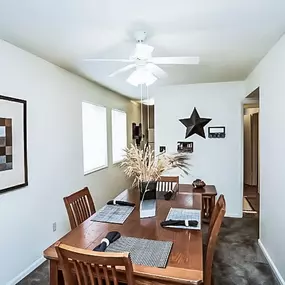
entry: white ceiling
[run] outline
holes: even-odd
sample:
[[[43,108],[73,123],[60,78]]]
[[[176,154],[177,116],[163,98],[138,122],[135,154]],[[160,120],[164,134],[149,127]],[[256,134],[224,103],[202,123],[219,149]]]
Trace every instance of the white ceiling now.
[[[125,81],[129,73],[122,74],[113,78],[107,77],[110,73],[124,66],[125,63],[83,62],[83,58],[128,58],[134,48],[133,32],[141,29],[146,30],[149,36],[147,42],[155,48],[152,56],[200,56],[201,64],[197,66],[162,66],[169,75],[167,79],[157,81],[153,86],[179,84],[242,80],[247,76],[265,54],[277,41],[285,31],[285,0],[279,0],[171,0],[20,0],[0,0],[0,38],[73,72],[92,80],[130,97],[139,98],[139,88],[129,85]]]

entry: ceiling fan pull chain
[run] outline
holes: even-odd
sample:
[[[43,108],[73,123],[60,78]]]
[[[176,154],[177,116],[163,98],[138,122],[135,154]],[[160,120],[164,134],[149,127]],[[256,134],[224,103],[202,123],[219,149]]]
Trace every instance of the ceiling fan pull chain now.
[[[143,103],[142,105],[143,98],[142,100],[143,96],[143,86],[144,85],[140,84],[141,98],[141,103],[140,101],[141,105],[141,128],[142,140],[142,142],[144,137],[143,132]]]
[[[150,127],[149,126],[150,119],[149,114],[150,116],[149,109],[149,103],[147,106],[147,123],[148,131]],[[149,101],[149,97],[148,86],[146,85],[147,100],[148,101]]]

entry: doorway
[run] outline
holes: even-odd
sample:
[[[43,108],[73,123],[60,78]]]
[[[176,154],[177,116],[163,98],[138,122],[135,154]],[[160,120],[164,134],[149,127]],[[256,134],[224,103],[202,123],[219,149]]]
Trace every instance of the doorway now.
[[[244,180],[243,203],[243,213],[248,214],[259,215],[259,204],[260,206],[259,197],[259,131],[259,89],[257,89],[247,96],[243,106],[244,114],[244,169]]]

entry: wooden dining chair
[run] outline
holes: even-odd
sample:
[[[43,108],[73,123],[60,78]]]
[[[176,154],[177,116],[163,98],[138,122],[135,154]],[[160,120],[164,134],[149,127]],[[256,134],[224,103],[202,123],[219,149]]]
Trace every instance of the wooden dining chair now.
[[[213,213],[215,212],[215,216],[211,218],[212,224],[211,229],[209,226],[209,229],[207,245],[205,256],[204,265],[204,280],[203,285],[212,285],[214,284],[212,278],[212,269],[214,254],[218,236],[225,213],[226,209],[226,205],[225,200],[223,195],[221,195],[218,200],[215,206]]]
[[[133,268],[129,253],[125,252],[121,253],[97,252],[78,248],[63,244],[59,242],[54,245],[58,256],[60,265],[63,271],[63,274],[65,285],[103,285],[117,285],[122,281],[127,282],[128,285],[134,285]]]
[[[166,192],[171,190],[178,191],[179,187],[179,176],[161,176],[157,183],[157,191],[162,191]]]
[[[95,213],[95,208],[93,200],[89,190],[86,186],[85,188],[68,196],[63,198],[67,211],[70,223],[72,229],[76,228],[76,227]]]

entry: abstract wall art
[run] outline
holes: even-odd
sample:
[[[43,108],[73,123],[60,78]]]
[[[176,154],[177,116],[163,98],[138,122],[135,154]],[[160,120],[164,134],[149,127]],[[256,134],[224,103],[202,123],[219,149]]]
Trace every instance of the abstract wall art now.
[[[2,171],[11,170],[13,165],[12,162],[12,119],[10,118],[1,118],[0,116],[0,171]]]
[[[0,95],[0,195],[4,192],[16,189],[28,185],[27,158],[27,131],[26,114],[27,102],[24,100],[14,98]]]

